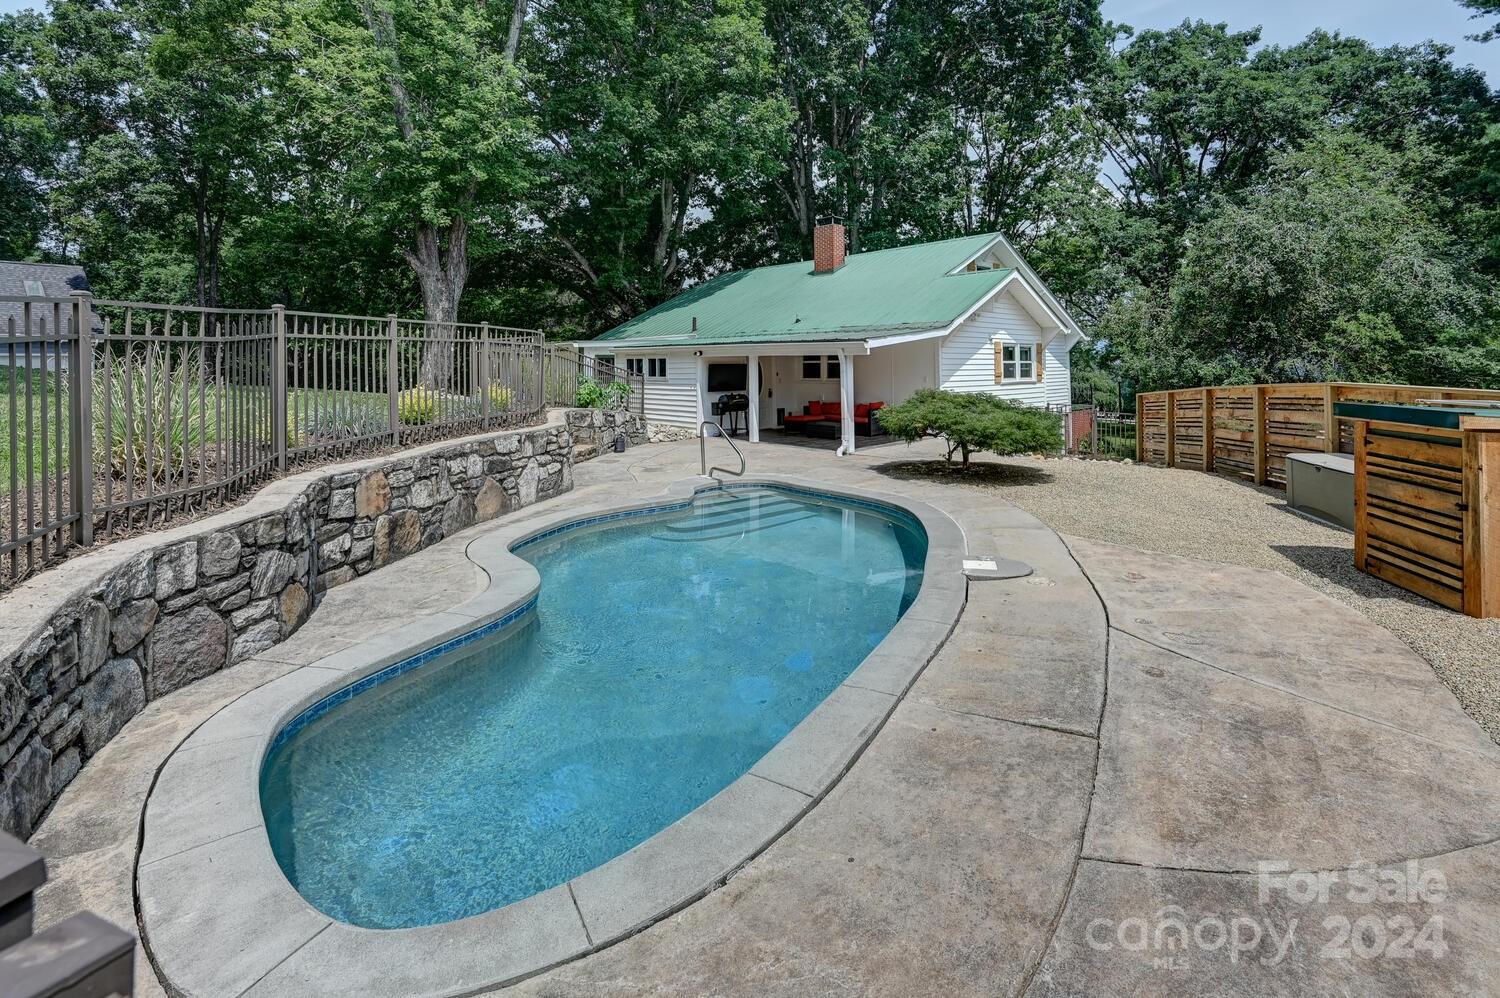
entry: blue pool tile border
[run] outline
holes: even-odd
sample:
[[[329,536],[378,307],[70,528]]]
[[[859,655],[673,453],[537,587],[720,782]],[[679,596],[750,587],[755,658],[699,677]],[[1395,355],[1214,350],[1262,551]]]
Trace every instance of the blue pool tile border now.
[[[328,711],[356,696],[401,676],[438,658],[506,628],[535,611],[538,599],[534,593],[527,601],[501,617],[362,678],[323,698],[306,708],[284,725],[271,742],[267,754],[275,751],[278,747]]]
[[[870,510],[900,522],[926,537],[926,532],[919,518],[895,505],[886,503],[772,482],[728,482],[696,490],[693,495],[685,499],[577,519],[548,529],[527,538],[512,548],[512,552],[516,553],[532,545],[559,535],[598,524],[623,519],[677,511],[690,507],[700,496],[738,490],[771,491],[812,498]]]

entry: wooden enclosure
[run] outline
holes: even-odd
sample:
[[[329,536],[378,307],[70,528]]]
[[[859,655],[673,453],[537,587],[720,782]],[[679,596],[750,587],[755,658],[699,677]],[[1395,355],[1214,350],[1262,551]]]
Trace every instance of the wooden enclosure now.
[[[1352,421],[1335,416],[1334,405],[1339,402],[1365,402],[1409,404],[1431,399],[1500,401],[1500,392],[1420,386],[1341,383],[1307,383],[1200,388],[1137,394],[1137,461],[1225,474],[1259,484],[1285,488],[1287,454],[1297,452],[1355,453]]]
[[[1349,429],[1355,452],[1355,561],[1358,568],[1442,605],[1475,617],[1500,617],[1500,417],[1463,416],[1458,430],[1372,420],[1350,421]]]

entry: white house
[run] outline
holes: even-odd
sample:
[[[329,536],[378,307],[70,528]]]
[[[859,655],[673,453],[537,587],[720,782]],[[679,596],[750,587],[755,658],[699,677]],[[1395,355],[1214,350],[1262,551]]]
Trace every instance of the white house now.
[[[747,433],[756,442],[763,427],[810,429],[841,439],[845,453],[855,448],[857,437],[871,430],[866,408],[873,403],[895,404],[924,387],[992,394],[1037,406],[1071,403],[1069,349],[1085,335],[1003,236],[980,235],[845,256],[844,226],[833,224],[816,228],[814,260],[728,273],[707,281],[579,346],[588,355],[644,375],[644,410],[649,421],[694,427],[714,417],[714,402],[727,393],[748,394]]]

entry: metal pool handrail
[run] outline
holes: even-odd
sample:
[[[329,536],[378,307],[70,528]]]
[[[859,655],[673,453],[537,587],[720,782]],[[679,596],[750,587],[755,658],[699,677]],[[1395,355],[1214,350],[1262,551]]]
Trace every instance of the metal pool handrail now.
[[[745,458],[733,441],[724,431],[721,425],[717,421],[705,420],[700,423],[700,463],[701,473],[705,478],[715,471],[720,471],[732,476],[739,477],[744,475],[747,466]],[[740,461],[740,469],[736,471],[716,466],[712,468],[708,468],[706,456],[706,445],[707,435],[704,431],[710,427],[716,428],[721,438],[725,439]]]

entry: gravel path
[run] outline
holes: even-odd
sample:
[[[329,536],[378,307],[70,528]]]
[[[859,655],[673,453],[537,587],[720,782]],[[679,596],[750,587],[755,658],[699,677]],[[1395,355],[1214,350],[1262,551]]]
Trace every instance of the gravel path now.
[[[952,473],[941,465],[897,461],[881,469],[894,477],[942,476],[995,492],[1060,532],[1165,553],[1278,571],[1358,610],[1403,640],[1429,663],[1472,718],[1500,743],[1500,619],[1478,620],[1445,609],[1355,569],[1352,560],[1353,534],[1321,525],[1288,510],[1282,492],[1248,486],[1229,479],[1198,472],[1098,461],[1015,458],[985,463],[967,475]]]

